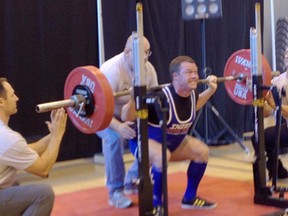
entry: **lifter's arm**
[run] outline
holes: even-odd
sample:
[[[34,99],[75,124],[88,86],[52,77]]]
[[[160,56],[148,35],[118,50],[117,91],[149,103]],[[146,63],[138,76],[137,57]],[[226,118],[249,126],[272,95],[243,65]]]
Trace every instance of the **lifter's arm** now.
[[[196,108],[198,110],[202,108],[202,107],[209,99],[215,92],[217,88],[217,77],[213,75],[211,75],[207,77],[207,80],[210,81],[206,84],[208,84],[208,88],[206,90],[199,94],[199,97],[197,101]]]

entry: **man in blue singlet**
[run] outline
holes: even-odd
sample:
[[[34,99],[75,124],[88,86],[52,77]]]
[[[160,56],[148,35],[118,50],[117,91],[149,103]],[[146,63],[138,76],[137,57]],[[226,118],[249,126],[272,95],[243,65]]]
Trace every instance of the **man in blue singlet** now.
[[[169,72],[172,79],[172,83],[166,87],[158,91],[152,92],[153,96],[158,96],[168,103],[169,110],[167,113],[167,161],[177,161],[190,160],[187,172],[188,179],[187,186],[182,202],[182,208],[187,209],[211,209],[216,207],[216,203],[209,202],[197,196],[197,192],[198,186],[204,174],[207,165],[209,154],[209,148],[205,143],[198,139],[189,135],[189,130],[195,119],[196,115],[196,111],[200,109],[208,100],[213,95],[217,88],[217,77],[212,75],[207,77],[208,84],[208,88],[199,94],[196,91],[198,79],[198,68],[194,60],[187,56],[179,56],[170,63]],[[153,203],[155,207],[162,207],[162,134],[160,122],[161,120],[154,105],[148,105],[148,123],[149,159],[152,167],[153,189]],[[130,100],[123,108],[121,119],[130,121],[135,120],[135,104],[134,100]],[[136,139],[130,141],[131,151],[137,155],[137,146]]]

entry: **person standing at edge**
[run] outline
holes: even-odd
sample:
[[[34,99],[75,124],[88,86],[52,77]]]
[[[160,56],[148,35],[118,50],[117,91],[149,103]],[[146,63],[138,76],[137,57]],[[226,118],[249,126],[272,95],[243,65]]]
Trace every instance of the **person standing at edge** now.
[[[288,119],[288,92],[287,94],[288,86],[288,46],[285,50],[284,55],[286,71],[271,80],[271,84],[277,87],[279,92],[283,87],[286,91],[286,96],[282,96],[282,103],[281,112],[283,119],[281,126],[280,143],[280,148],[288,148],[288,127],[287,123]],[[264,131],[265,137],[265,148],[267,159],[267,167],[269,179],[273,178],[272,177],[273,169],[273,156],[275,148],[276,126],[266,127]],[[266,102],[264,106],[264,117],[268,117],[274,113],[275,109],[275,104],[272,93],[269,90],[265,98]],[[278,179],[284,179],[288,178],[288,172],[279,157],[278,160]],[[254,142],[254,135],[251,140]]]
[[[11,116],[17,113],[17,102],[19,99],[16,95],[13,88],[8,82],[6,78],[0,78],[0,215],[19,216],[50,216],[53,207],[55,195],[50,185],[43,184],[25,185],[19,185],[16,180],[16,176],[17,170],[23,170],[34,175],[42,177],[48,177],[49,173],[56,161],[58,155],[59,149],[66,128],[67,114],[63,108],[51,112],[51,122],[47,121],[46,123],[51,134],[49,134],[37,142],[27,145],[27,143],[23,136],[11,129],[8,125],[10,117]]]
[[[132,206],[132,200],[124,195],[135,193],[137,192],[137,186],[134,182],[138,177],[138,162],[135,160],[128,171],[125,178],[125,167],[123,159],[124,147],[127,139],[134,138],[136,134],[132,127],[134,123],[129,121],[121,121],[121,112],[123,105],[129,101],[130,97],[131,96],[128,95],[115,98],[115,103],[114,116],[108,128],[105,129],[96,133],[102,140],[102,145],[105,162],[106,176],[107,176],[106,185],[109,191],[109,204],[117,208],[126,208]],[[107,78],[112,88],[113,92],[123,91],[128,90],[133,87],[134,79],[135,75],[133,61],[133,39],[136,33],[131,34],[128,38],[123,52],[113,57],[102,64],[100,69]],[[150,44],[146,37],[143,37],[144,56],[146,79],[146,83],[147,87],[158,86],[157,74],[152,64],[147,60],[152,53],[150,50]]]

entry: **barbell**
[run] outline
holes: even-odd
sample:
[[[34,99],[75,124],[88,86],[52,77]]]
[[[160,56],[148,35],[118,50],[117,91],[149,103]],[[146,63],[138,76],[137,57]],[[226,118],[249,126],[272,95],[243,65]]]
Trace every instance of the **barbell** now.
[[[66,80],[64,90],[64,100],[49,102],[36,105],[36,113],[42,113],[63,107],[65,108],[74,126],[82,132],[87,134],[91,134],[104,129],[109,126],[114,114],[114,97],[119,97],[131,94],[132,88],[125,91],[113,92],[111,87],[105,75],[95,66],[82,66],[74,69],[70,72]],[[228,94],[232,100],[241,105],[248,105],[253,103],[253,95],[251,89],[252,81],[252,77],[250,69],[251,65],[250,58],[250,50],[239,50],[232,54],[226,63],[223,77],[218,77],[216,82],[224,82],[225,88]],[[269,86],[272,76],[277,76],[280,72],[272,72],[266,59],[262,54],[263,69],[262,71],[263,85]],[[170,84],[163,84],[155,87],[148,88],[147,91],[156,91]],[[197,81],[200,84],[204,84],[209,81],[205,79],[201,79]]]

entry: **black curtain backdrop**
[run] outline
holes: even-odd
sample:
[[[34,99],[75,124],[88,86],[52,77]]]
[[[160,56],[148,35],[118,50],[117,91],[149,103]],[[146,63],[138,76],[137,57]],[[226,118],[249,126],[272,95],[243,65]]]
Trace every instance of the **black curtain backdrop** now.
[[[16,0],[0,0],[0,75],[8,78],[20,99],[18,113],[10,119],[10,126],[25,136],[29,141],[47,134],[47,128],[44,122],[49,118],[49,114],[36,114],[35,105],[40,103],[63,99],[64,84],[67,76],[73,68],[85,65],[94,65],[98,67],[97,0],[30,0],[26,1]],[[184,21],[181,17],[181,0],[143,0],[144,16],[144,34],[150,41],[153,54],[150,59],[157,71],[159,82],[164,83],[170,82],[168,74],[168,66],[171,60],[178,55],[189,55],[195,59],[202,75],[202,66],[201,57],[202,53],[201,20]],[[222,0],[222,18],[205,20],[206,46],[206,66],[212,69],[212,74],[222,77],[225,64],[231,54],[240,49],[249,48],[249,28],[255,26],[255,3],[260,2],[263,6],[263,1],[249,0]],[[105,50],[105,58],[109,59],[123,50],[127,38],[136,28],[136,0],[103,0],[102,4]],[[241,137],[244,132],[252,130],[252,107],[239,105],[232,101],[226,93],[224,85],[220,83],[217,91],[211,100],[213,104],[232,129]],[[88,135],[80,132],[69,122],[58,160],[64,160],[91,156],[96,152],[101,151],[101,140],[95,135]],[[212,112],[208,112],[209,132],[211,138],[224,128],[222,124]],[[203,119],[201,119],[197,128],[202,134]],[[225,133],[221,139],[231,139],[230,133]]]
[[[1,0],[0,7],[0,23],[1,51],[0,70],[1,76],[7,77],[12,85],[20,99],[18,113],[10,119],[10,126],[25,136],[29,141],[47,134],[48,130],[44,122],[49,119],[49,113],[39,114],[35,113],[35,105],[41,103],[57,100],[62,100],[64,96],[64,84],[67,76],[73,68],[84,65],[97,65],[98,58],[96,5],[96,1],[86,0],[30,0],[26,1],[16,0]],[[68,127],[60,151],[59,160],[91,156],[97,151],[101,150],[100,140],[94,135],[87,135],[80,132],[68,120]]]

